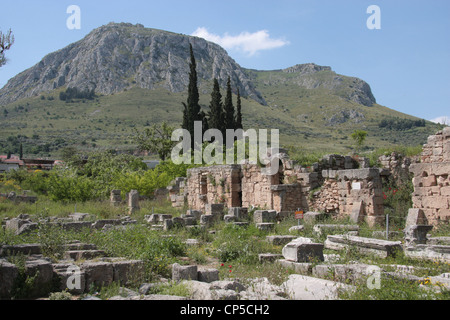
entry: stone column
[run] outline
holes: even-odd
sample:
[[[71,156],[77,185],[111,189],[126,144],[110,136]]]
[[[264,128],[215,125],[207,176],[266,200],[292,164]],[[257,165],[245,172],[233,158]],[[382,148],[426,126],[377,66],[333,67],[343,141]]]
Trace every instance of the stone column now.
[[[129,213],[130,215],[140,209],[139,204],[139,194],[137,190],[131,190],[129,194],[128,192],[128,205]]]

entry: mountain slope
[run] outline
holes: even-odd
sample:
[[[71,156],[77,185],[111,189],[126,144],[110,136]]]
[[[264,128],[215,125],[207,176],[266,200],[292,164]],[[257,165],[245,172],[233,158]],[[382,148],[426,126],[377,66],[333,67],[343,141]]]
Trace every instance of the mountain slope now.
[[[186,101],[189,69],[189,43],[192,43],[197,63],[201,106],[208,111],[213,78],[217,77],[223,89],[230,74],[234,91],[238,87],[243,97],[243,119],[245,128],[266,129],[279,129],[282,146],[292,145],[303,149],[346,153],[352,149],[352,141],[348,138],[355,128],[369,132],[366,144],[367,150],[396,144],[413,145],[424,144],[428,136],[439,130],[439,126],[427,121],[423,126],[413,126],[399,130],[379,126],[382,119],[414,122],[418,119],[377,104],[368,84],[360,79],[337,74],[329,67],[319,66],[312,63],[302,64],[281,70],[262,71],[242,68],[219,46],[203,39],[154,29],[148,29],[138,25],[112,23],[94,30],[83,39],[43,58],[41,62],[13,78],[0,91],[0,153],[15,152],[22,141],[25,154],[47,156],[57,153],[64,147],[73,145],[86,150],[115,148],[119,150],[134,150],[131,138],[135,129],[141,130],[147,126],[166,121],[178,129],[182,119],[182,102]],[[75,87],[81,90],[94,88],[98,96],[93,100],[76,99],[72,101],[60,101],[59,93],[70,87]]]
[[[216,77],[224,87],[229,75],[235,91],[239,87],[242,96],[251,98],[264,105],[265,102],[236,62],[219,46],[203,39],[144,27],[140,25],[110,23],[94,30],[81,40],[46,56],[38,64],[14,77],[0,91],[0,104],[7,104],[25,98],[31,97],[63,87],[75,87],[81,90],[94,90],[98,93],[107,95],[135,87],[150,89],[162,87],[172,92],[182,92],[187,88],[189,77],[189,42],[193,45],[198,67],[197,71],[201,89],[209,84]]]

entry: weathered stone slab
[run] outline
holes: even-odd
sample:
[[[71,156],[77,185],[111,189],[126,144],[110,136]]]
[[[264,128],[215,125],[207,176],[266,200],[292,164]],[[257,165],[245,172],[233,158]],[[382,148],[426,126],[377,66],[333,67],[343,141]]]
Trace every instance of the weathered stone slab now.
[[[100,287],[109,285],[113,282],[114,276],[113,265],[109,262],[104,262],[100,261],[96,262],[92,261],[88,261],[81,264],[80,268],[85,274],[85,280],[86,278],[85,287],[90,291],[91,286]]]
[[[328,264],[318,265],[313,267],[312,274],[317,277],[324,278],[331,278],[337,281],[356,284],[356,282],[360,280],[364,280],[373,273],[373,270],[381,270],[378,266],[356,263],[354,264]]]
[[[431,231],[434,227],[430,225],[409,225],[404,229],[405,237],[405,246],[408,246],[420,244],[426,244],[427,242],[427,233]]]
[[[294,236],[288,235],[272,235],[266,237],[266,241],[274,245],[285,245],[298,237]]]
[[[256,223],[256,227],[260,230],[264,231],[268,231],[272,230],[275,226],[275,223]]]
[[[106,225],[119,225],[121,224],[121,220],[117,219],[105,219],[101,220],[98,220],[93,223],[92,224],[92,228],[97,229],[101,229]]]
[[[186,215],[187,216],[192,217],[196,220],[199,220],[201,215],[202,215],[202,211],[198,210],[187,210]]]
[[[350,216],[351,221],[352,221],[355,223],[359,223],[363,221],[364,215],[364,202],[362,201],[358,201],[354,203],[352,209]]]
[[[64,259],[71,259],[76,261],[81,260],[89,260],[94,259],[98,257],[103,257],[106,255],[105,251],[101,250],[69,250],[64,253]]]
[[[27,234],[33,231],[38,229],[38,223],[25,223],[27,224],[23,224],[16,232],[16,235],[22,235]]]
[[[236,217],[238,219],[246,219],[248,215],[248,208],[238,207],[230,207],[228,210],[228,215],[232,215]]]
[[[159,222],[162,222],[160,223],[164,222],[164,220],[168,219],[172,219],[172,215],[168,214],[160,214],[158,215],[159,217]]]
[[[404,252],[407,257],[419,259],[423,260],[440,261],[450,263],[450,246],[438,245],[428,245],[420,244],[415,246],[406,247]]]
[[[296,262],[303,262],[324,261],[323,252],[324,244],[314,243],[310,238],[304,238],[300,237],[290,242],[283,247],[282,252],[285,259]]]
[[[26,255],[37,255],[42,253],[40,244],[21,244],[17,245],[3,245],[0,249],[0,256],[15,255],[21,254]]]
[[[450,237],[432,237],[428,238],[427,244],[432,245],[450,245]]]
[[[249,222],[233,222],[231,223],[237,226],[243,227],[247,227],[249,224]]]
[[[54,275],[54,277],[59,278],[60,287],[59,285],[60,291],[68,291],[72,294],[81,294],[85,292],[85,286],[86,282],[85,275],[84,271],[81,271],[78,267],[71,263],[65,262],[59,262],[61,263],[52,264]]]
[[[122,285],[127,285],[131,283],[137,283],[144,275],[145,272],[143,260],[125,260],[121,261],[112,261],[113,273],[113,281],[118,282]]]
[[[270,262],[275,262],[275,261],[283,258],[283,256],[279,254],[268,253],[264,253],[262,254],[258,254],[258,256],[259,262],[263,263]]]
[[[190,216],[184,216],[186,217],[182,218],[184,221],[184,225],[187,226],[192,226],[196,224],[197,222],[197,221],[194,217]]]
[[[73,219],[73,221],[77,222],[84,221],[90,217],[90,214],[86,213],[74,213],[69,215],[69,217]]]
[[[26,298],[32,298],[44,296],[51,292],[53,288],[53,282],[52,284],[53,276],[53,269],[52,265],[49,261],[41,259],[35,260],[27,260],[25,263],[25,274],[29,277],[34,277],[34,280],[32,288],[29,293],[29,296]]]
[[[258,224],[261,223],[271,223],[276,222],[277,212],[274,210],[256,210],[253,215],[254,215],[254,223]]]
[[[227,223],[235,222],[237,220],[236,216],[232,215],[225,215],[224,217],[224,221]]]
[[[85,228],[89,229],[93,226],[92,223],[93,222],[83,221],[77,221],[75,222],[69,222],[61,223],[61,227],[63,230],[70,231],[80,231]]]
[[[210,283],[214,282],[219,280],[219,272],[217,269],[211,268],[207,268],[209,269],[199,269],[198,272],[198,281]]]
[[[289,227],[289,232],[294,233],[299,233],[303,231],[304,230],[304,226],[302,225],[296,225],[298,226],[294,226],[290,228]]]
[[[3,259],[0,259],[0,299],[10,299],[11,297],[12,290],[14,286],[15,280],[19,273],[18,268],[14,264],[10,263]]]
[[[403,250],[402,246],[400,241],[390,241],[378,239],[360,237],[356,236],[340,235],[328,235],[326,240],[324,244],[326,249],[338,250],[347,249],[353,247],[360,252],[366,254],[373,254],[382,257],[394,256],[399,251]]]
[[[359,226],[357,225],[348,225],[328,224],[315,224],[313,228],[313,232],[320,236],[320,235],[338,231],[342,232],[349,231],[355,231],[359,232]]]
[[[26,224],[31,223],[31,221],[27,219],[16,218],[12,218],[12,219],[7,220],[5,225],[5,229],[8,230],[12,231],[16,233],[21,227],[21,226]]]
[[[291,299],[296,300],[334,300],[338,299],[338,289],[350,289],[353,287],[341,283],[328,280],[320,279],[303,275],[291,274],[287,281],[282,284],[287,292]]]
[[[173,228],[174,225],[172,219],[166,219],[165,221],[164,219],[163,226],[163,230],[166,231],[167,231]]]
[[[183,266],[177,263],[176,263],[172,265],[172,280],[174,281],[187,280],[198,280],[198,269],[196,265],[193,265]]]
[[[305,213],[304,214],[304,221],[307,223],[313,223],[322,220],[326,217],[326,215],[325,213],[309,211]]]
[[[416,208],[410,208],[408,211],[407,219],[406,220],[405,227],[407,227],[411,225],[425,225],[427,224],[427,220],[425,215],[422,209]]]
[[[444,273],[438,276],[430,277],[429,278],[432,284],[437,285],[443,286],[447,288],[448,289],[450,289],[450,273]]]
[[[209,226],[213,224],[215,220],[215,217],[212,215],[202,215],[200,218],[200,222],[202,225]]]
[[[224,213],[224,204],[212,204],[210,203],[205,205],[205,214],[208,215],[217,215],[222,216]]]
[[[145,221],[150,224],[158,224],[156,223],[160,222],[160,214],[152,214],[150,215],[145,215],[144,218]]]

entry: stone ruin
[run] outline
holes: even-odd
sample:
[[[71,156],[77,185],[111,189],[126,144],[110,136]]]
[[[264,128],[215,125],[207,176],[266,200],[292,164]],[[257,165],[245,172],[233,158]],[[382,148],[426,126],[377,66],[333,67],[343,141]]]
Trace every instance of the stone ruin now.
[[[227,208],[240,207],[250,209],[255,207],[264,210],[275,210],[279,215],[288,216],[298,210],[322,212],[333,216],[350,217],[355,223],[366,222],[370,226],[384,223],[385,218],[383,202],[382,180],[390,177],[399,183],[411,179],[411,172],[414,176],[413,208],[422,208],[429,224],[435,225],[441,221],[448,221],[450,216],[450,181],[449,177],[450,167],[450,128],[448,127],[434,135],[429,137],[420,158],[406,158],[394,152],[390,155],[384,155],[379,158],[383,168],[370,168],[368,159],[338,155],[327,155],[319,162],[305,168],[290,160],[285,150],[280,148],[279,159],[279,172],[273,175],[264,175],[260,165],[247,163],[228,165],[220,165],[189,169],[186,178],[177,178],[168,189],[170,199],[174,207],[186,207],[204,212],[208,204],[222,204]]]
[[[4,193],[0,193],[0,199],[6,199],[15,203],[25,202],[26,203],[34,203],[37,201],[37,197],[35,196],[31,196],[27,194],[27,191],[24,191],[22,195],[19,195],[12,191],[12,192],[5,194]]]
[[[450,215],[450,127],[446,127],[435,135],[428,137],[428,142],[424,146],[420,158],[421,162],[412,164],[409,169],[414,175],[413,179],[414,191],[412,196],[413,208],[422,209],[429,223],[434,225],[442,221],[450,221]]]
[[[227,208],[251,208],[255,207],[265,210],[275,210],[280,216],[288,216],[298,210],[306,211],[320,211],[330,214],[343,216],[353,214],[358,221],[366,221],[372,225],[383,221],[384,214],[381,179],[381,169],[367,168],[369,162],[364,158],[356,160],[349,156],[327,155],[321,161],[308,168],[303,167],[290,160],[284,150],[280,149],[280,164],[278,173],[271,175],[264,175],[260,165],[247,163],[230,165],[218,165],[209,167],[193,168],[188,170],[187,178],[177,178],[168,189],[173,207],[181,207],[187,205],[190,209],[205,212],[208,204],[222,204]]]

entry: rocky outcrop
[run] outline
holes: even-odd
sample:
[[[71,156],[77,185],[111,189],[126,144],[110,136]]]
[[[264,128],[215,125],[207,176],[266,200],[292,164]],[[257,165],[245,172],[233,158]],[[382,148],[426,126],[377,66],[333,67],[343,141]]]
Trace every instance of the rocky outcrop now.
[[[239,65],[220,46],[200,38],[154,29],[145,28],[141,25],[111,23],[94,30],[81,40],[46,56],[36,65],[14,77],[0,91],[0,103],[7,104],[23,98],[35,96],[62,87],[75,87],[81,90],[89,89],[101,94],[109,95],[135,86],[150,89],[162,87],[172,92],[181,92],[187,89],[189,78],[189,43],[192,44],[197,63],[199,87],[210,85],[213,78],[217,78],[224,88],[230,75],[233,89],[239,89],[242,96],[253,99],[262,104],[266,104],[261,95],[254,87]]]
[[[310,90],[317,89],[325,89],[330,93],[346,100],[351,101],[364,106],[371,106],[377,102],[373,95],[369,84],[359,78],[343,76],[336,73],[328,66],[320,66],[313,63],[307,63],[305,64],[299,64],[285,69],[269,71],[271,76],[263,81],[265,85],[282,85],[287,83],[296,85],[301,88]],[[353,110],[346,116],[352,119],[358,119],[365,116]],[[250,70],[249,75],[267,71],[262,71]]]

